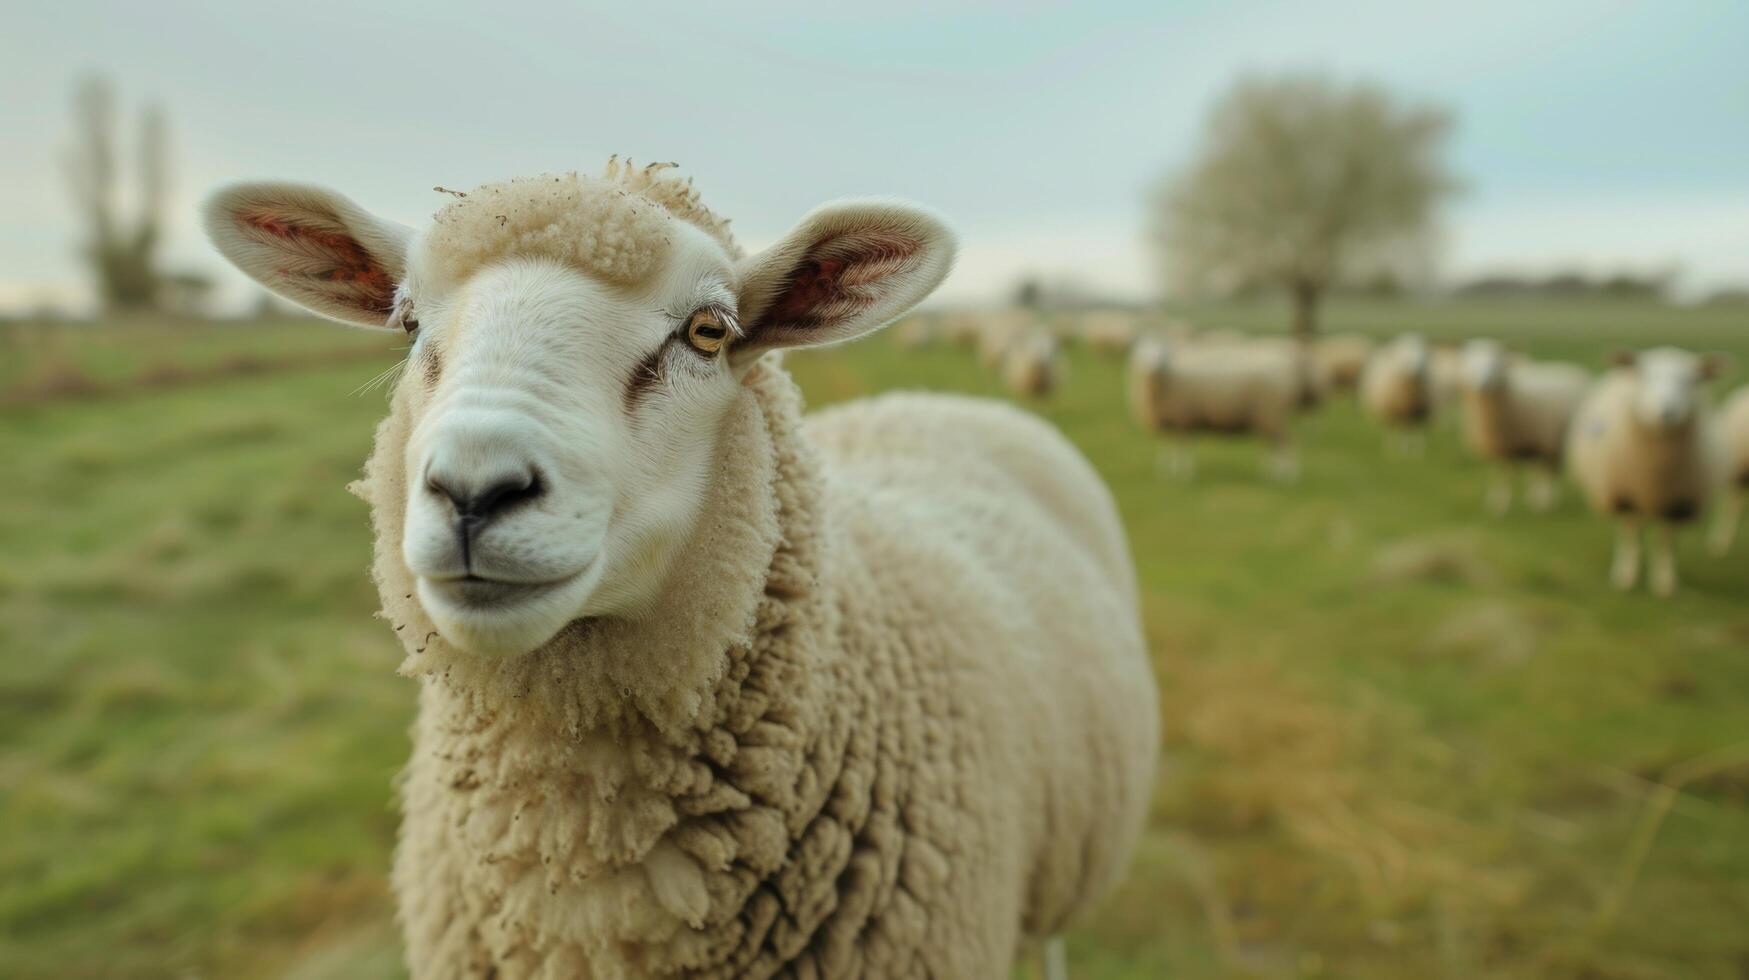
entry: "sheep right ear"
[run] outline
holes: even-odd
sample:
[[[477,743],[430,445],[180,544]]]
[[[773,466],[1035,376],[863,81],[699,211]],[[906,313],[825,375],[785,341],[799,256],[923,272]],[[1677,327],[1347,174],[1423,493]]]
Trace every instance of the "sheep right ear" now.
[[[731,348],[731,357],[743,365],[765,350],[835,344],[862,336],[901,316],[936,288],[951,268],[956,246],[952,234],[938,217],[923,208],[892,201],[846,201],[824,206],[807,215],[783,240],[743,262],[738,303],[743,332]]]
[[[204,217],[208,237],[227,260],[269,290],[323,317],[362,326],[383,327],[389,323],[397,287],[404,276],[411,229],[373,216],[348,199],[326,188],[286,183],[246,183],[223,188],[206,201]]]
[[[1612,352],[1609,356],[1609,365],[1616,367],[1633,367],[1637,362],[1637,353],[1631,350],[1620,350]]]

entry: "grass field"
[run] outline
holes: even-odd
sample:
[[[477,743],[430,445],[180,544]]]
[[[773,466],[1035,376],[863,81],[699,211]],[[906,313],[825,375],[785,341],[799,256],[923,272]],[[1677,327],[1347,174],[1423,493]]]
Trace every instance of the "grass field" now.
[[[1131,532],[1162,689],[1167,749],[1150,828],[1122,891],[1070,939],[1073,974],[1084,978],[1208,976],[1722,978],[1749,975],[1749,547],[1722,560],[1682,542],[1686,591],[1668,603],[1605,586],[1610,533],[1568,493],[1557,514],[1483,517],[1485,469],[1465,459],[1448,428],[1421,461],[1391,459],[1348,401],[1306,422],[1305,479],[1292,488],[1261,480],[1254,448],[1210,446],[1192,484],[1157,478],[1152,444],[1123,414],[1120,364],[1075,351],[1066,390],[1041,410],[1077,441],[1113,487]],[[285,371],[215,372],[196,382],[0,406],[0,974],[11,977],[253,976],[384,977],[400,969],[385,873],[396,824],[390,783],[404,758],[415,685],[392,674],[398,656],[365,573],[370,538],[363,506],[342,490],[363,460],[383,396],[355,391],[393,361],[392,343],[316,324],[34,333],[26,343],[112,383],[150,367],[361,348],[365,353]],[[1749,323],[1741,308],[1371,304],[1334,307],[1329,328],[1501,336],[1531,351],[1597,363],[1614,346],[1672,343],[1730,351],[1749,368]],[[995,393],[968,353],[941,348],[907,352],[882,340],[790,361],[814,406],[899,386]],[[1192,311],[1208,327],[1279,323],[1280,310],[1261,305]],[[36,370],[17,361],[0,371],[0,388]]]

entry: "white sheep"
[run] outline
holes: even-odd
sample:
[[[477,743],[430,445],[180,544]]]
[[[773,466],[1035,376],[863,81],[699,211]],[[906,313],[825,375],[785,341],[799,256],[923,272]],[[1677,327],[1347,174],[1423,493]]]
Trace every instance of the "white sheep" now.
[[[555,175],[484,186],[448,203],[422,234],[380,219],[328,190],[284,184],[244,184],[217,193],[206,210],[209,234],[227,258],[271,289],[328,317],[408,333],[413,346],[358,492],[372,503],[378,592],[421,688],[393,879],[414,977],[877,976],[1002,977],[1025,942],[1057,935],[1120,877],[1147,811],[1155,765],[1158,710],[1125,537],[1112,498],[1086,460],[1045,422],[998,402],[916,394],[887,396],[803,420],[798,392],[773,351],[853,340],[904,313],[945,277],[954,251],[950,233],[927,211],[887,201],[822,206],[768,250],[747,258],[686,183],[614,163],[603,178]]]
[[[1632,589],[1640,576],[1642,524],[1654,521],[1657,529],[1649,565],[1649,585],[1654,593],[1665,597],[1676,592],[1678,578],[1672,540],[1674,527],[1699,518],[1724,475],[1722,454],[1702,388],[1722,367],[1720,358],[1665,347],[1617,356],[1616,366],[1587,393],[1569,438],[1568,467],[1594,510],[1617,520],[1618,535],[1610,579],[1619,590]]]
[[[1036,314],[1022,309],[1004,309],[986,313],[981,318],[977,343],[978,360],[981,366],[987,370],[998,371],[1010,346],[1033,329],[1043,329]]]
[[[1120,310],[1099,310],[1082,314],[1076,324],[1076,331],[1079,338],[1089,349],[1099,353],[1122,356],[1127,353],[1138,336],[1137,319],[1134,314]]]
[[[1401,335],[1375,351],[1368,359],[1359,384],[1359,395],[1362,408],[1368,415],[1387,429],[1389,447],[1403,455],[1420,456],[1425,449],[1425,428],[1432,410],[1429,346],[1419,334]]]
[[[1727,554],[1733,545],[1744,507],[1745,497],[1749,495],[1749,386],[1737,390],[1724,404],[1717,417],[1720,444],[1724,455],[1726,486],[1723,491],[1719,517],[1710,537],[1710,544],[1714,554]]]
[[[1163,447],[1162,467],[1179,477],[1193,474],[1196,462],[1182,439],[1200,433],[1258,438],[1270,445],[1269,469],[1278,479],[1293,480],[1298,474],[1298,461],[1291,431],[1300,396],[1299,361],[1279,348],[1249,344],[1206,346],[1195,344],[1175,346],[1156,336],[1140,338],[1132,351],[1128,371],[1128,393],[1132,417],[1148,431],[1179,438]]]
[[[1460,380],[1463,402],[1464,437],[1473,454],[1498,466],[1487,497],[1490,510],[1501,515],[1511,507],[1514,471],[1528,467],[1529,485],[1527,497],[1533,510],[1546,511],[1553,507],[1557,492],[1555,477],[1561,463],[1568,427],[1591,380],[1586,371],[1574,365],[1533,361],[1510,353],[1494,340],[1472,340],[1463,347]]]
[[[1372,338],[1357,334],[1337,334],[1319,338],[1314,345],[1314,354],[1322,374],[1332,390],[1355,390],[1359,384],[1362,376],[1377,347]]]
[[[1048,398],[1060,385],[1063,368],[1060,344],[1056,336],[1041,328],[1034,328],[1009,344],[1002,357],[1001,370],[1003,382],[1011,393],[1027,398],[1040,399]]]

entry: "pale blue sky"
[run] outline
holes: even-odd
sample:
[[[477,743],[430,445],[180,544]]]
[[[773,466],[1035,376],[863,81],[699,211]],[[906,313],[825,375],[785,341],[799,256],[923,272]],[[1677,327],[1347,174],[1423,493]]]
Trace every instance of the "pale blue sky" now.
[[[1188,156],[1209,99],[1242,71],[1314,67],[1378,80],[1456,110],[1453,161],[1471,185],[1448,219],[1448,272],[1462,274],[1507,266],[1680,267],[1692,288],[1749,280],[1749,4],[1726,2],[1603,2],[1335,3],[962,4],[950,15],[913,0],[832,8],[816,3],[667,4],[341,3],[62,2],[9,5],[0,65],[0,305],[75,289],[74,229],[55,157],[67,140],[66,89],[81,69],[109,72],[132,105],[149,96],[169,105],[176,135],[179,213],[171,248],[178,263],[218,267],[196,232],[193,204],[216,181],[273,175],[332,184],[383,214],[415,224],[442,202],[429,189],[546,170],[596,167],[612,152],[679,161],[751,244],[770,240],[811,205],[839,195],[902,194],[944,211],[966,240],[962,264],[944,291],[953,300],[998,295],[1020,271],[1074,274],[1133,296],[1152,289],[1139,238],[1141,195],[1161,169]]]

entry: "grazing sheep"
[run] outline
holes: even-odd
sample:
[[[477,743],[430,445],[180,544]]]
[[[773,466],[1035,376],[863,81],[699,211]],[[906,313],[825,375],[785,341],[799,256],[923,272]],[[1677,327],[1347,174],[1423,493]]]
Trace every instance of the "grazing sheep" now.
[[[1078,336],[1090,350],[1100,353],[1119,356],[1126,354],[1137,337],[1137,319],[1132,313],[1116,310],[1106,310],[1086,313],[1080,319],[1078,326]]]
[[[1583,369],[1567,364],[1534,362],[1508,353],[1500,344],[1490,340],[1473,340],[1464,347],[1461,378],[1465,440],[1478,458],[1496,463],[1498,468],[1488,494],[1489,509],[1500,515],[1511,508],[1514,471],[1529,466],[1529,486],[1527,497],[1533,510],[1546,511],[1553,507],[1557,491],[1555,477],[1561,462],[1570,422],[1591,380]]]
[[[1060,383],[1063,368],[1059,342],[1054,335],[1042,329],[1035,329],[1010,344],[1004,354],[1001,367],[1004,383],[1011,393],[1024,397],[1042,399],[1050,396]]]
[[[1277,478],[1290,481],[1297,476],[1298,464],[1291,429],[1300,394],[1295,362],[1275,350],[1248,345],[1206,347],[1193,345],[1175,347],[1158,337],[1144,337],[1136,343],[1129,362],[1128,393],[1133,418],[1149,431],[1182,437],[1202,433],[1257,437],[1271,445],[1270,469]],[[1194,472],[1195,463],[1186,446],[1169,443],[1163,449],[1162,466],[1170,472],[1186,478]]]
[[[1314,352],[1322,374],[1332,390],[1355,390],[1359,384],[1362,375],[1374,353],[1376,346],[1372,338],[1355,334],[1339,334],[1321,338],[1314,344]]]
[[[1425,447],[1425,428],[1432,409],[1429,347],[1420,335],[1411,333],[1400,336],[1371,354],[1361,378],[1359,392],[1362,408],[1376,421],[1387,428],[1388,446],[1403,455],[1421,456]]]
[[[1655,595],[1668,596],[1677,590],[1677,573],[1672,541],[1674,528],[1699,517],[1724,475],[1724,459],[1701,387],[1721,370],[1722,359],[1664,347],[1642,352],[1617,355],[1614,368],[1587,393],[1570,437],[1569,468],[1593,509],[1618,521],[1618,537],[1610,578],[1618,589],[1632,589],[1639,577],[1642,523],[1656,522],[1657,531],[1649,567],[1649,584]]]
[[[1728,554],[1733,544],[1744,507],[1744,498],[1749,495],[1749,386],[1737,390],[1725,403],[1718,415],[1717,425],[1724,458],[1726,484],[1721,501],[1720,514],[1710,539],[1711,549],[1718,555]]]
[[[747,258],[687,183],[613,163],[601,179],[560,174],[484,186],[448,203],[423,234],[380,220],[328,190],[284,184],[235,185],[208,203],[208,232],[227,258],[271,289],[327,317],[409,333],[414,344],[359,490],[373,508],[376,584],[421,690],[393,880],[415,977],[1005,976],[1023,942],[1057,935],[1119,878],[1146,814],[1156,758],[1157,707],[1127,545],[1112,498],[1084,458],[1049,425],[999,402],[918,394],[885,396],[803,420],[798,391],[772,351],[854,340],[907,311],[945,276],[954,250],[950,234],[931,214],[897,202],[847,202],[820,207],[770,249]]]
[[[1010,309],[987,313],[981,321],[977,344],[979,363],[983,368],[994,371],[999,370],[1009,347],[1033,328],[1041,328],[1035,314],[1022,309]]]
[[[943,339],[950,345],[964,349],[973,349],[977,347],[982,331],[982,319],[979,314],[971,312],[957,312],[943,316],[940,333]]]

